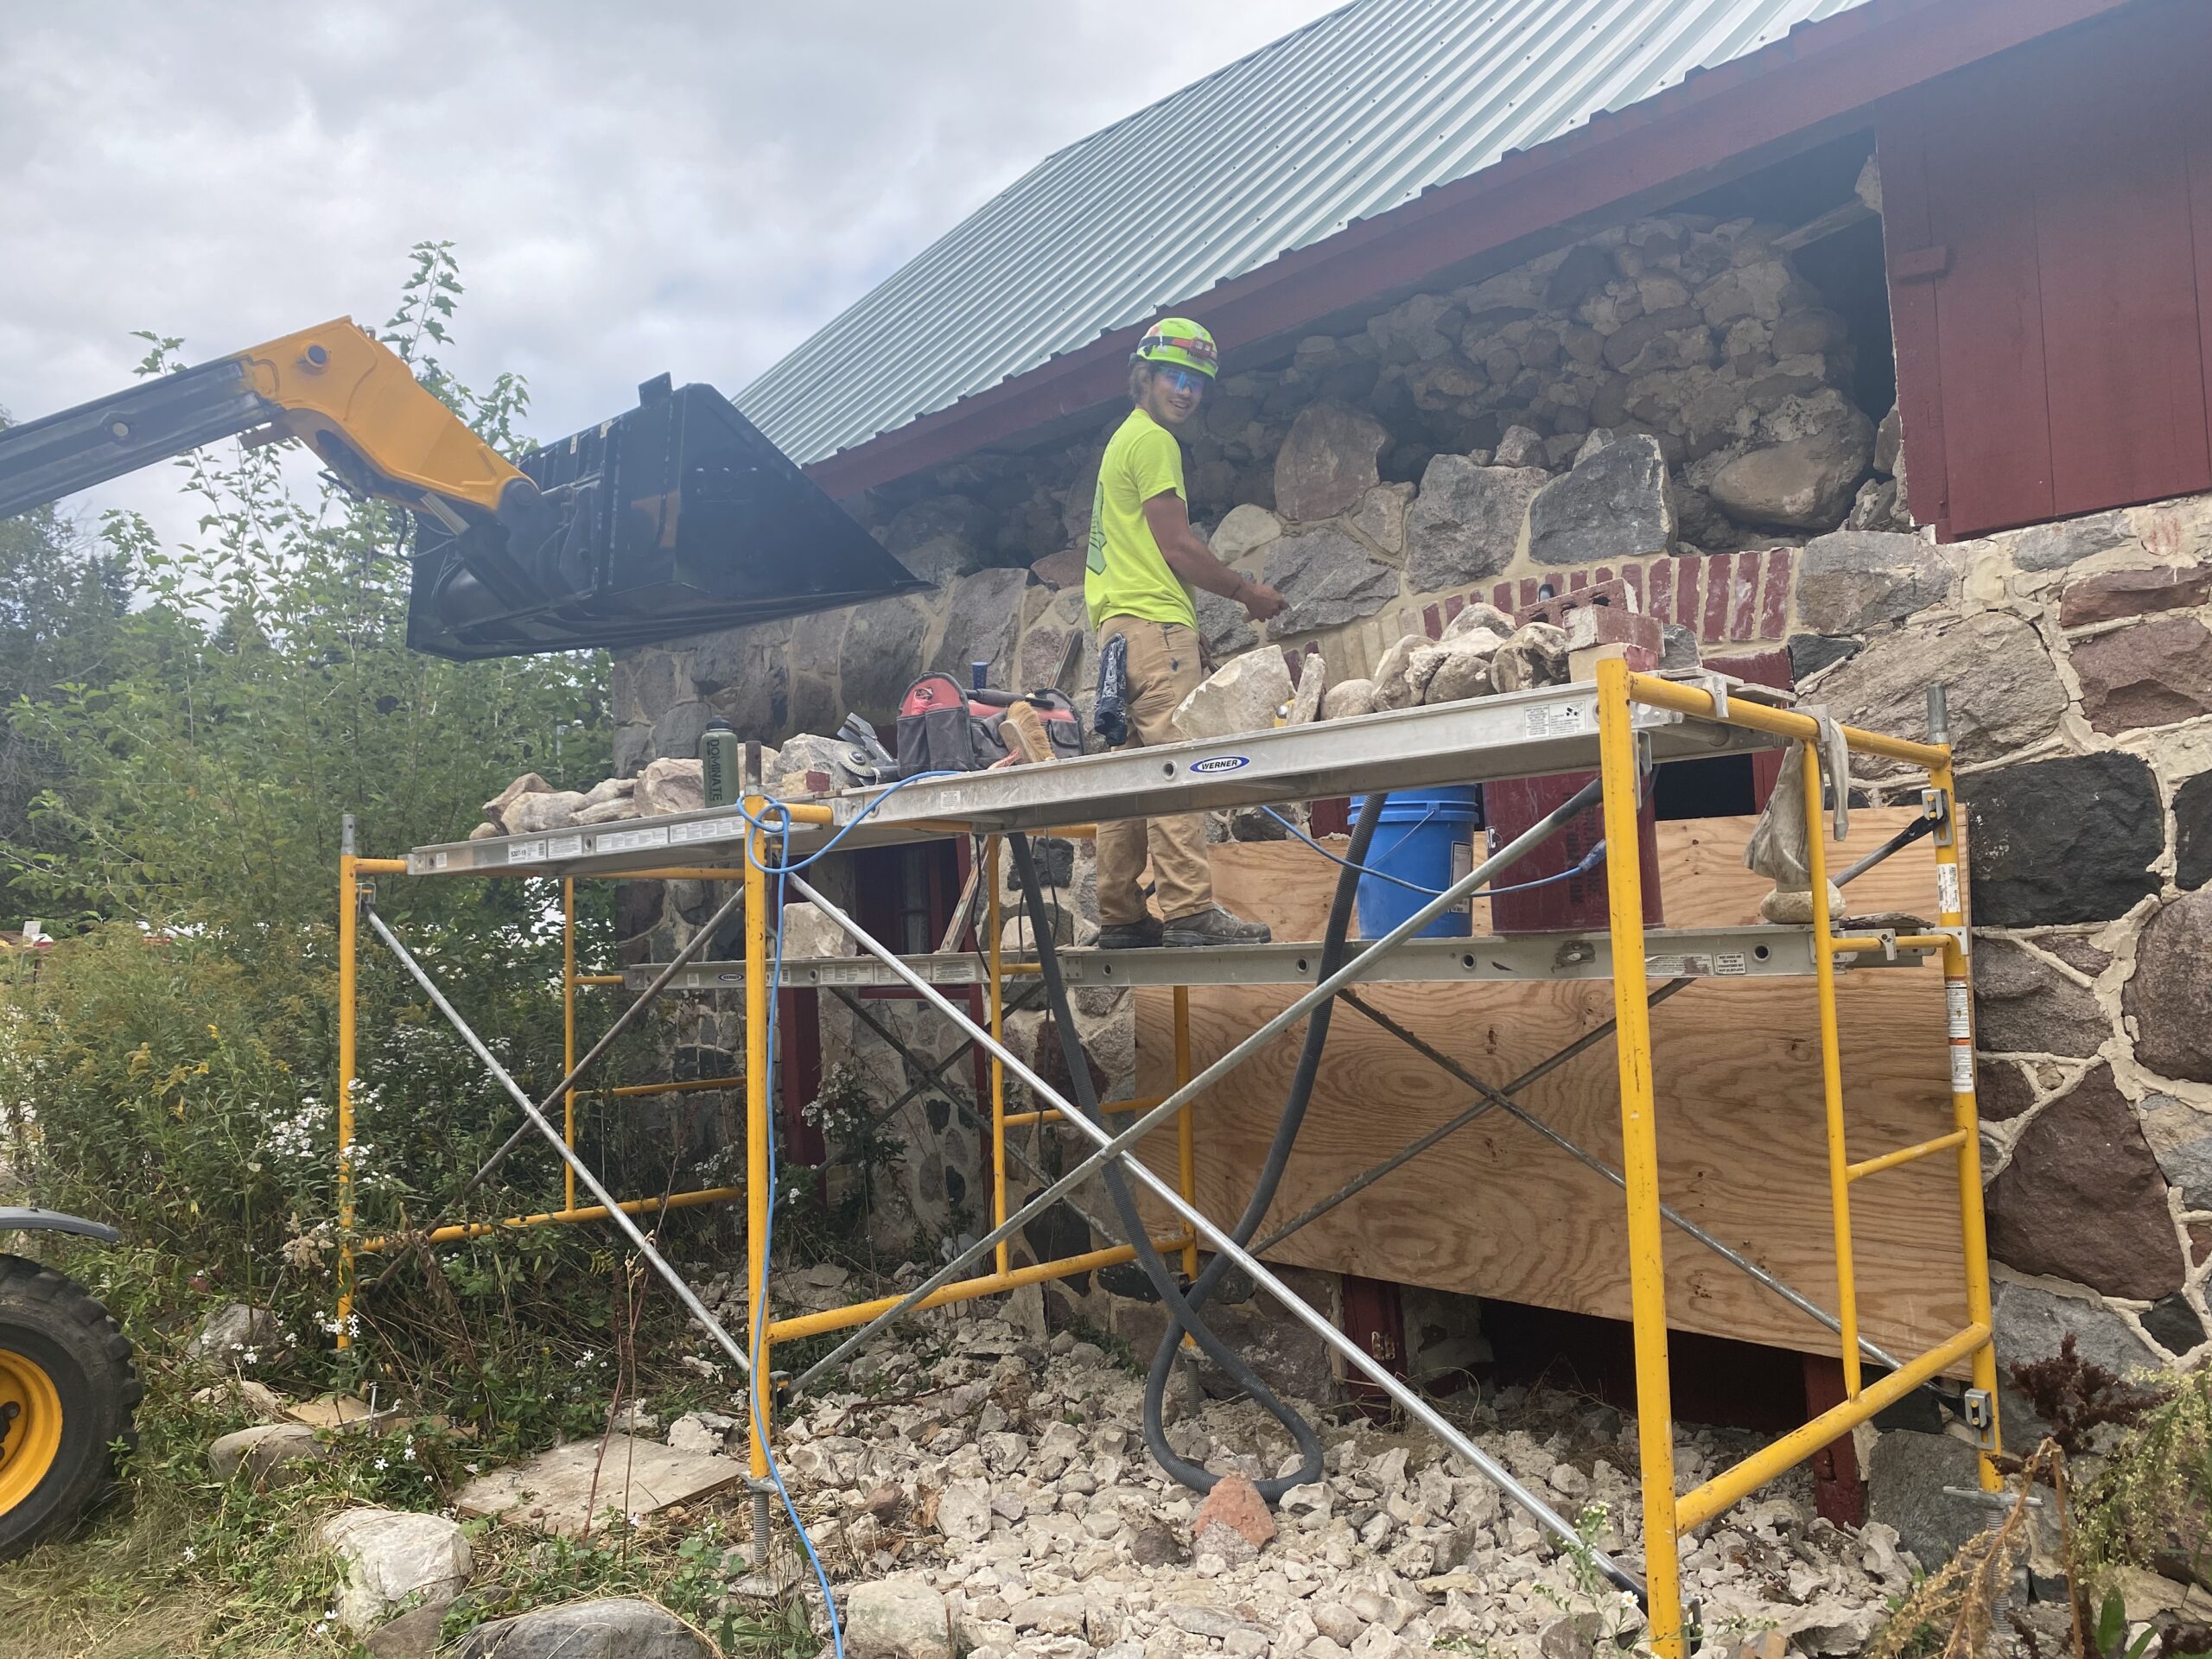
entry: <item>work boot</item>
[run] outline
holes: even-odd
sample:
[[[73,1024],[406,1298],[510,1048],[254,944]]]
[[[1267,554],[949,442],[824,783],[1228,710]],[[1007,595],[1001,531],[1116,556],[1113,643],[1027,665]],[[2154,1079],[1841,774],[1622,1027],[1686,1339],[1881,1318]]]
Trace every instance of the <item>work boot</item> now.
[[[1098,948],[1103,950],[1121,950],[1159,947],[1162,944],[1163,925],[1159,919],[1148,914],[1135,923],[1108,925],[1102,926],[1096,943]]]
[[[1239,918],[1216,906],[1167,922],[1164,931],[1164,944],[1170,947],[1265,944],[1271,940],[1271,931],[1266,925]]]

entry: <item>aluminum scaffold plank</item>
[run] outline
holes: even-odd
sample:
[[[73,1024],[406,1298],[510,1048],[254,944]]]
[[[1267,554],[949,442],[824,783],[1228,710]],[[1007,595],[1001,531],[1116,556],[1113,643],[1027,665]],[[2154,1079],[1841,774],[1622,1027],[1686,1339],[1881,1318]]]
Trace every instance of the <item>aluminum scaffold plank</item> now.
[[[834,833],[845,849],[900,843],[971,830],[1045,832],[1074,823],[1202,810],[1373,791],[1596,770],[1596,689],[1578,683],[1205,741],[1058,760],[1047,767],[1019,767],[916,780],[896,790],[854,789],[806,802],[826,811],[817,823],[793,825],[792,854],[803,856]],[[671,856],[734,856],[744,846],[747,825],[742,811],[723,808],[578,829],[426,846],[407,855],[410,874],[613,874],[664,864]],[[1777,746],[1771,734],[1693,720],[1673,709],[1639,706],[1630,719],[1657,762],[1751,753]],[[1769,690],[1734,685],[1735,708]]]

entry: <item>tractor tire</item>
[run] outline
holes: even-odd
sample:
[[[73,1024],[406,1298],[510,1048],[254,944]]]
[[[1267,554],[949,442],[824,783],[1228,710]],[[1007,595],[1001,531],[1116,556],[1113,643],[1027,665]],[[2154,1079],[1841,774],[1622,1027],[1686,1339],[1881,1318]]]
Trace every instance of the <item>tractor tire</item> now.
[[[131,1345],[108,1312],[78,1284],[31,1260],[0,1253],[0,1562],[76,1522],[108,1487],[114,1474],[113,1447],[135,1444],[131,1421],[143,1389],[133,1363]]]

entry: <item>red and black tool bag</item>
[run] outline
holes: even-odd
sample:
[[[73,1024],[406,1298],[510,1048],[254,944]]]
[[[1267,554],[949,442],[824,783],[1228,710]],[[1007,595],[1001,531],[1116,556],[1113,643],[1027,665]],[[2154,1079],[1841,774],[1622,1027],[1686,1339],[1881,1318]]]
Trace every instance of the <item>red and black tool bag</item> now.
[[[1006,709],[1017,701],[1029,702],[1043,724],[1056,759],[1080,754],[1083,747],[1081,727],[1070,698],[1055,690],[1039,690],[1019,696],[994,689],[963,691],[951,675],[931,673],[912,683],[901,702],[895,730],[899,777],[906,778],[928,772],[982,770],[1006,759],[1010,751],[1000,730]]]

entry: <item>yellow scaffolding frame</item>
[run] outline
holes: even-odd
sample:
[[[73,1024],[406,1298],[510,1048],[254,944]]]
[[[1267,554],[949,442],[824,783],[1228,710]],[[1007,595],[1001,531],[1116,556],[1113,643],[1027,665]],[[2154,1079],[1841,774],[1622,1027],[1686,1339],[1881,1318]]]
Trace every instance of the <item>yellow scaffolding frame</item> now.
[[[410,873],[406,860],[361,857],[351,850],[349,818],[348,843],[340,856],[338,1082],[336,1114],[339,1249],[336,1343],[341,1348],[351,1346],[357,1260],[414,1241],[413,1234],[357,1236],[352,1150],[355,1141],[353,1092],[357,1076],[359,931],[359,906],[373,895],[372,876]],[[605,1220],[611,1211],[603,1205],[577,1205],[575,1169],[564,1164],[563,1200],[560,1207],[494,1221],[443,1225],[420,1236],[430,1245],[466,1241],[496,1233]],[[562,876],[563,1076],[574,1071],[577,1060],[576,990],[623,986],[620,974],[580,974],[575,970],[575,876]],[[734,1076],[623,1085],[604,1089],[571,1088],[563,1093],[563,1140],[571,1152],[576,1145],[576,1101],[584,1095],[613,1099],[738,1088],[746,1079]],[[745,1195],[742,1186],[720,1186],[620,1201],[612,1208],[633,1216],[734,1200]],[[719,868],[671,867],[629,872],[607,879],[737,880],[741,870]]]
[[[766,1099],[766,919],[747,929],[745,1074],[563,1091],[563,1141],[575,1150],[578,1096],[616,1098],[746,1087],[747,1090],[747,1183],[621,1201],[613,1207],[632,1216],[746,1198],[748,1241],[766,1238],[766,1180],[753,1181],[751,1172],[765,1170],[772,1105]],[[359,907],[373,889],[365,877],[409,873],[406,860],[362,858],[347,850],[340,855],[338,1125],[339,1256],[337,1345],[349,1347],[357,1257],[385,1252],[413,1235],[356,1236],[351,1152],[354,1141],[352,1094],[357,1067]],[[1002,1241],[994,1273],[947,1287],[919,1305],[925,1308],[950,1305],[1134,1261],[1137,1251],[1124,1244],[1017,1268]],[[760,1325],[766,1307],[748,1303],[747,1347],[763,1357],[755,1376],[754,1408],[766,1419],[767,1357],[773,1344],[865,1323],[896,1300],[889,1299]],[[605,1220],[607,1205],[577,1205],[575,1169],[565,1165],[562,1207],[486,1222],[441,1225],[422,1237],[432,1245],[471,1240],[499,1232]],[[576,1065],[575,991],[581,988],[622,986],[624,976],[578,974],[575,946],[575,876],[562,880],[564,1076]],[[1004,1062],[995,1054],[989,1058],[995,1223],[1003,1223],[1007,1211],[1006,1129],[1057,1119],[1057,1110],[1007,1114]],[[745,884],[747,916],[766,918],[765,846],[757,858],[748,837],[747,857],[740,868],[675,867],[620,872],[605,879],[741,880]],[[1003,980],[1008,969],[1003,960],[1000,868],[1001,837],[986,841],[983,872],[988,888],[990,1029],[995,1041],[1003,1033]],[[1187,992],[1176,991],[1177,1082],[1187,1082],[1190,1050]],[[1195,1141],[1191,1116],[1185,1113],[1179,1127],[1180,1187],[1186,1199],[1193,1194]],[[1187,1230],[1154,1242],[1160,1250],[1180,1249],[1187,1273],[1196,1274],[1196,1236]],[[1105,1103],[1107,1112],[1129,1112],[1159,1104],[1157,1098]],[[766,1478],[765,1452],[755,1436],[753,1477]],[[819,810],[779,802],[802,823]],[[769,804],[749,797],[746,809],[758,819]],[[758,1251],[748,1245],[752,1284],[759,1282]],[[1088,835],[1091,826],[1079,825],[1064,833]]]
[[[1653,1646],[1662,1659],[1681,1659],[1686,1649],[1680,1608],[1680,1537],[1960,1361],[1970,1360],[1973,1387],[1985,1392],[1991,1414],[1987,1446],[1996,1446],[1996,1375],[1974,1090],[1967,938],[1957,856],[1955,780],[1948,743],[1918,743],[1843,726],[1847,751],[1896,760],[1925,771],[1942,813],[1935,847],[1939,930],[1911,943],[1939,946],[1944,977],[1954,1128],[1948,1134],[1854,1163],[1848,1159],[1834,979],[1837,957],[1884,950],[1881,939],[1834,936],[1829,912],[1823,811],[1822,724],[1811,716],[1630,671],[1623,662],[1602,662],[1597,671],[1605,836],[1613,847],[1636,845],[1638,790],[1630,706],[1636,702],[1783,737],[1803,745],[1820,1042],[1846,1400],[1678,1498],[1675,1495],[1650,1039],[1646,1008],[1641,873],[1634,858],[1607,860],[1628,1226],[1647,1578]],[[1946,1149],[1955,1154],[1968,1322],[1963,1329],[1870,1387],[1863,1383],[1850,1232],[1849,1188],[1857,1179]],[[1993,1491],[2000,1484],[1988,1448],[1977,1459],[1980,1486]],[[1850,782],[1840,775],[1827,780],[1840,793]]]
[[[1822,774],[1826,741],[1839,733],[1846,753],[1882,756],[1924,771],[1934,810],[1937,927],[1917,936],[1837,937],[1825,902],[1814,903],[1813,947],[1845,1401],[1688,1491],[1676,1495],[1642,874],[1633,856],[1607,859],[1606,868],[1650,1642],[1660,1659],[1686,1659],[1679,1563],[1681,1536],[1920,1386],[1964,1361],[1983,1410],[1980,1484],[1998,1491],[1995,1366],[1974,1085],[1967,933],[1957,855],[1955,785],[1948,742],[1922,743],[1825,722],[1794,710],[1643,673],[1611,660],[1596,667],[1597,733],[1605,840],[1615,848],[1636,846],[1642,783],[1633,711],[1639,705],[1802,744],[1812,893],[1827,893],[1823,789],[1847,790],[1848,777]],[[746,1063],[742,1078],[625,1086],[609,1096],[743,1084],[747,1112],[744,1185],[633,1203],[639,1208],[712,1202],[741,1194],[747,1199],[747,1344],[753,1355],[749,1444],[755,1481],[767,1476],[775,1344],[872,1323],[906,1299],[887,1298],[773,1319],[765,1280],[772,1102],[768,1099],[769,945],[766,889],[771,810],[797,824],[830,825],[829,807],[747,796],[741,870],[608,871],[611,879],[740,878],[744,884]],[[1871,1385],[1864,1379],[1851,1237],[1850,1188],[1858,1181],[1945,1151],[1953,1154],[1958,1186],[1967,1324]],[[1839,960],[1902,950],[1939,953],[1943,972],[1953,1126],[1948,1133],[1855,1160],[1849,1156],[1835,995]],[[1037,968],[1003,960],[1000,836],[990,835],[983,850],[994,1231],[1008,1218],[1007,1130],[1061,1120],[1058,1108],[1007,1111],[1004,981]],[[353,1241],[352,1086],[354,1063],[355,914],[365,875],[407,871],[406,861],[355,858],[349,846],[340,862],[340,1220],[342,1236],[340,1343],[351,1304],[353,1253],[382,1247],[386,1240]],[[1136,1251],[1126,1244],[1017,1268],[1001,1237],[988,1274],[941,1284],[915,1306],[943,1306],[1131,1261]],[[572,877],[563,877],[565,1052],[573,1071],[575,991],[621,978],[575,972]],[[561,1211],[440,1230],[433,1238],[605,1217],[605,1207],[576,1208],[572,1171]],[[1177,1115],[1177,1191],[1186,1205],[1195,1199],[1196,1112],[1186,1100]],[[1179,1094],[1192,1078],[1189,987],[1173,986],[1173,1066]],[[1200,1219],[1154,1243],[1196,1274]],[[969,833],[972,825],[936,820],[905,824],[909,833]],[[1157,1110],[1161,1098],[1111,1103],[1110,1111]],[[574,1094],[563,1120],[573,1144]]]

